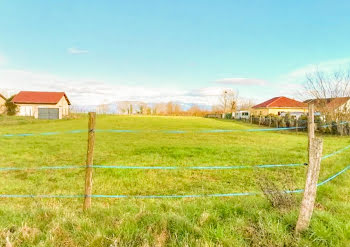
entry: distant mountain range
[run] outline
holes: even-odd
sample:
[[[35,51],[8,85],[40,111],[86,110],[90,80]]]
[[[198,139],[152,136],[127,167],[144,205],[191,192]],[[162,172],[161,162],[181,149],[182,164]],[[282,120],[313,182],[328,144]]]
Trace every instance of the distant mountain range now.
[[[146,105],[151,108],[158,104],[167,104],[167,102],[161,103],[146,103],[139,101],[116,101],[116,102],[104,104],[96,105],[72,105],[71,108],[74,112],[80,113],[95,112],[99,113],[118,114],[122,114],[126,112],[122,112],[120,108],[127,105],[132,105],[132,108],[136,111],[140,105]],[[212,106],[204,104],[185,103],[181,102],[172,102],[172,103],[180,105],[182,110],[187,110],[191,108],[192,106],[196,105],[200,107],[201,109],[206,110],[210,110]]]

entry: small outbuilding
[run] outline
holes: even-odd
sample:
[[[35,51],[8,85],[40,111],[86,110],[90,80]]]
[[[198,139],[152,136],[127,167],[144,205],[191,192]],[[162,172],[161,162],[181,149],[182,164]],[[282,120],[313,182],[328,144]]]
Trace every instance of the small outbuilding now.
[[[249,119],[250,117],[250,111],[246,111],[242,110],[240,111],[236,111],[235,114],[234,118],[237,119]]]
[[[67,96],[64,92],[48,92],[26,91],[21,91],[13,98],[12,102],[18,106],[18,116],[32,116],[39,119],[61,119],[69,114],[69,106],[71,104]]]

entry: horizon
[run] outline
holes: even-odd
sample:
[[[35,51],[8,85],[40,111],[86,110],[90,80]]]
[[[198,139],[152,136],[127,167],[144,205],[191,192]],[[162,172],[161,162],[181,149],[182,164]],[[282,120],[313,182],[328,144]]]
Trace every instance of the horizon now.
[[[238,91],[241,98],[254,100],[257,104],[273,97],[282,96],[297,98],[297,93],[302,87],[306,74],[311,73],[317,69],[327,72],[350,66],[350,49],[347,43],[350,37],[346,28],[350,18],[346,11],[350,6],[349,2],[313,1],[302,4],[273,1],[254,1],[249,4],[242,2],[223,1],[219,4],[208,1],[182,1],[172,2],[154,1],[150,2],[136,1],[132,3],[120,1],[113,2],[103,1],[86,3],[85,1],[64,1],[49,3],[45,1],[29,2],[12,1],[0,3],[0,32],[2,36],[0,43],[0,90],[13,94],[19,91],[65,91],[74,105],[92,105],[107,104],[118,101],[141,101],[146,103],[177,102],[184,104],[215,105],[222,91],[228,89]]]

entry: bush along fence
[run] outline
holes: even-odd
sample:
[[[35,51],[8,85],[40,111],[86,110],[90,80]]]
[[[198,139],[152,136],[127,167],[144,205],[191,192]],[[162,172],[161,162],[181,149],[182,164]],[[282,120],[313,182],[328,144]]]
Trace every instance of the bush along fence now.
[[[87,129],[88,136],[87,155],[86,165],[74,166],[64,166],[28,167],[0,167],[0,171],[33,170],[60,169],[69,169],[82,168],[86,169],[85,184],[85,193],[76,195],[32,195],[18,194],[14,195],[6,194],[0,194],[0,198],[84,198],[83,208],[86,212],[91,206],[91,202],[92,198],[136,198],[140,199],[181,198],[216,197],[250,196],[262,194],[259,192],[240,192],[220,194],[184,195],[104,195],[92,194],[93,169],[103,168],[114,169],[142,169],[146,170],[151,169],[188,169],[201,170],[205,169],[209,170],[226,169],[271,168],[294,167],[307,167],[308,170],[305,185],[305,189],[299,189],[291,191],[280,191],[283,193],[303,193],[303,198],[296,228],[296,232],[299,233],[308,228],[309,223],[311,219],[312,214],[316,197],[317,187],[324,185],[349,170],[350,170],[350,165],[325,180],[318,183],[321,161],[338,154],[346,150],[350,149],[350,145],[322,157],[323,140],[315,137],[315,123],[313,105],[309,105],[309,112],[311,113],[308,119],[307,124],[309,143],[308,149],[309,159],[307,164],[277,164],[246,166],[214,166],[182,167],[174,166],[170,167],[164,166],[133,166],[95,165],[93,161],[95,140],[95,133],[98,132],[95,128],[96,118],[96,113],[89,113],[88,131]],[[293,129],[293,127],[281,127],[278,129]],[[33,135],[24,135],[21,137],[28,137]],[[273,127],[265,130],[272,131]],[[69,132],[72,133],[82,133],[80,132]],[[277,193],[272,191],[269,193]]]
[[[267,115],[269,116],[256,116],[252,115],[248,120],[243,118],[238,120],[245,122],[259,125],[264,126],[268,126],[271,128],[289,128],[294,129],[297,131],[306,131],[308,125],[307,121],[308,117],[305,115],[303,115],[298,118],[289,114],[284,115],[286,116]],[[314,120],[315,126],[315,131],[320,133],[349,136],[350,134],[350,125],[348,121],[332,121],[330,122],[325,120],[319,116],[315,116]]]

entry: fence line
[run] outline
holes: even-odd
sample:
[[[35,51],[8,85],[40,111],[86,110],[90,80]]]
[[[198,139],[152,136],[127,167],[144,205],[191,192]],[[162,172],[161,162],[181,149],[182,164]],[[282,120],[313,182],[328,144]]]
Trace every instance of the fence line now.
[[[239,132],[244,131],[242,132],[264,131],[274,131],[293,130],[297,128],[295,127],[288,127],[284,128],[280,128],[258,129],[225,129],[203,130],[192,131],[184,130],[156,130],[152,131],[134,130],[113,130],[97,129],[96,132],[103,133],[155,133],[174,134],[197,133],[220,133]],[[2,137],[21,137],[40,136],[44,136],[64,134],[68,134],[87,133],[87,130],[70,130],[72,131],[55,132],[33,133],[6,134],[4,134],[0,135]],[[300,129],[305,128],[307,127],[298,127]]]
[[[238,192],[236,193],[215,194],[181,195],[92,195],[89,197],[94,198],[124,198],[145,199],[149,199],[182,198],[188,198],[211,197],[223,197],[246,196],[263,194],[260,192]],[[26,194],[28,195],[18,195],[0,194],[0,198],[85,198],[85,195],[32,195]],[[333,180],[337,177],[349,170],[350,170],[350,165],[349,165],[343,169],[325,180],[317,184],[317,187],[321,186]],[[301,189],[295,190],[288,190],[282,191],[285,193],[301,193],[305,190]]]
[[[214,170],[237,169],[244,169],[265,168],[288,167],[295,167],[304,166],[307,164],[300,164],[296,163],[294,164],[267,164],[255,165],[247,166],[249,165],[226,166],[191,166],[187,167],[173,166],[133,166],[111,165],[95,165],[91,166],[81,165],[54,166],[32,167],[0,167],[0,171],[23,170],[47,170],[54,169],[52,170],[67,169],[72,169],[92,167],[93,168],[121,169],[129,169],[160,170],[174,170],[178,169],[201,170]],[[326,155],[322,157],[322,160],[326,159],[343,152],[350,148],[350,145],[345,147]]]
[[[270,128],[266,128],[244,129],[230,129],[196,130],[129,130],[107,129],[97,129],[94,131],[101,133],[161,133],[174,134],[197,133],[219,133],[242,132],[253,132],[276,131],[292,130],[301,129],[306,129],[306,126],[301,126],[299,127],[292,127]],[[69,131],[43,132],[41,133],[28,133],[8,134],[4,134],[0,135],[0,137],[18,137],[41,136],[46,136],[64,134],[70,134],[87,133],[87,130],[71,130]],[[338,123],[334,123],[320,126],[318,126],[324,128],[332,126],[343,125],[350,122],[342,122]]]
[[[68,166],[60,166],[28,167],[0,167],[0,171],[4,171],[35,170],[46,170],[71,169],[88,168],[90,167],[95,168],[118,169],[126,169],[149,170],[178,170],[182,169],[186,170],[217,170],[240,169],[244,169],[263,168],[286,167],[292,167],[305,166],[305,164],[267,164],[267,165],[237,166],[192,166],[188,167],[174,166],[129,166],[107,165],[98,165],[88,166],[84,165]]]
[[[311,111],[311,119],[309,113],[308,121],[308,127],[304,126],[298,127],[297,121],[295,127],[291,127],[290,123],[286,125],[282,119],[282,128],[278,128],[280,123],[276,122],[276,128],[270,128],[271,124],[271,117],[269,123],[269,128],[261,129],[232,129],[196,130],[192,131],[180,130],[157,130],[153,131],[137,130],[119,130],[107,129],[95,130],[95,119],[96,113],[89,112],[89,125],[88,130],[75,130],[60,132],[28,133],[16,134],[10,134],[0,135],[0,137],[9,137],[20,136],[25,137],[39,135],[55,135],[65,133],[84,133],[88,132],[88,144],[87,161],[86,166],[70,166],[40,167],[35,169],[63,169],[81,167],[86,167],[85,190],[85,195],[5,195],[7,194],[0,195],[0,198],[84,198],[84,211],[91,208],[91,198],[137,198],[142,199],[171,198],[216,197],[244,196],[261,194],[263,192],[246,192],[222,194],[179,195],[92,195],[92,188],[93,153],[95,132],[124,133],[134,133],[145,132],[152,133],[157,132],[173,134],[192,133],[215,133],[243,131],[248,132],[289,130],[308,129],[309,143],[313,144],[317,142],[314,139],[314,115],[313,104],[309,104],[309,112]],[[300,189],[291,191],[279,191],[282,193],[300,193],[305,191],[304,196],[308,201],[312,202],[307,209],[312,214],[314,200],[318,186],[321,186],[331,181],[349,169],[350,165],[317,185],[319,167],[321,162],[320,156],[322,155],[322,139],[316,139],[320,141],[320,150],[316,155],[316,147],[311,150],[312,145],[309,145],[309,164],[307,180],[305,190]],[[263,168],[287,166],[300,166],[303,164],[273,164],[271,165],[241,166],[221,166],[205,167],[201,166],[183,167],[163,167],[159,166],[149,167],[119,166],[113,166],[97,165],[96,168],[136,169],[215,169],[230,169],[253,168]],[[347,149],[347,147],[322,157],[322,159],[331,157]],[[8,170],[29,169],[25,168],[8,167]],[[311,177],[308,175],[315,171],[318,172],[315,176]],[[316,161],[310,158],[312,154],[319,159]],[[306,194],[309,192],[314,193],[312,198]],[[340,122],[339,125],[340,126],[347,122]],[[343,127],[341,127],[341,134],[343,134]],[[259,126],[262,120],[259,117]],[[319,126],[326,127],[330,125]],[[338,125],[333,123],[332,126]],[[313,143],[309,141],[314,140]],[[277,191],[270,193],[277,193]],[[302,209],[300,214],[302,216]],[[2,168],[4,171],[6,168]],[[316,171],[315,166],[318,170]]]
[[[148,131],[142,130],[127,130],[107,129],[97,129],[96,132],[103,133],[164,133],[173,134],[196,133],[215,133],[238,132],[249,132],[272,131],[282,131],[287,130],[304,129],[308,127],[283,127],[281,128],[264,128],[258,129],[260,128],[252,129],[224,129],[202,130],[197,130],[193,131],[189,130],[152,130]],[[71,130],[69,131],[64,131],[36,133],[30,133],[8,134],[4,134],[0,135],[0,137],[18,137],[41,136],[46,136],[64,134],[68,134],[87,133],[87,130]],[[322,127],[326,127],[329,125],[319,126]],[[337,125],[336,123],[332,126]],[[339,124],[344,124],[343,122]]]

